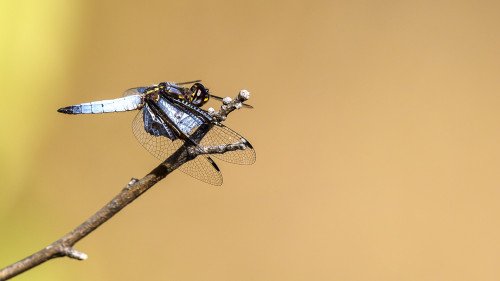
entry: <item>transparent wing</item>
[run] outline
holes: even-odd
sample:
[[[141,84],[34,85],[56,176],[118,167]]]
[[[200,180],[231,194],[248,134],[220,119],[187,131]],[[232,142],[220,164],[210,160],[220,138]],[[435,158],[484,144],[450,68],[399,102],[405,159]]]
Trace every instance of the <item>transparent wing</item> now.
[[[240,150],[230,151],[223,154],[211,154],[215,157],[224,161],[237,164],[248,165],[253,164],[256,160],[256,155],[255,151],[250,143],[244,138],[240,135],[229,128],[219,123],[214,123],[212,127],[208,132],[202,139],[199,144],[201,146],[214,146],[222,144],[243,143],[248,147],[244,150]]]
[[[222,173],[220,171],[218,167],[211,157],[204,155],[199,155],[194,159],[183,164],[183,165],[178,168],[185,173],[197,179],[210,184],[218,186],[222,185],[223,181]]]
[[[146,87],[137,87],[135,88],[131,88],[125,91],[123,94],[124,97],[132,95],[139,95],[143,94],[144,90],[148,88]]]
[[[163,135],[156,136],[148,133],[145,129],[144,119],[151,120],[150,116],[143,116],[149,113],[141,109],[132,122],[132,129],[135,136],[141,145],[155,157],[162,161],[166,159],[181,147],[185,142],[179,138],[174,141]],[[194,159],[183,164],[179,169],[185,173],[197,179],[213,185],[221,185],[223,181],[221,172],[213,160],[209,156],[203,155],[199,155]]]

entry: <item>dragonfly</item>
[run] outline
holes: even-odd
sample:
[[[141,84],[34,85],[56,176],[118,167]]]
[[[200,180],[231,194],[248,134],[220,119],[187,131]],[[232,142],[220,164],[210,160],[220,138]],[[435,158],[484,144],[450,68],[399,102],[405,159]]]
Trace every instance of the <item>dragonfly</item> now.
[[[221,172],[211,155],[226,162],[244,165],[249,165],[254,163],[256,159],[255,151],[250,142],[236,132],[217,121],[205,110],[201,108],[211,98],[222,101],[222,98],[211,94],[208,89],[202,84],[200,80],[180,83],[164,82],[148,87],[137,87],[126,90],[121,98],[89,102],[60,108],[58,112],[68,114],[96,114],[139,110],[132,123],[132,132],[144,148],[161,161],[165,160],[186,143],[196,146],[215,146],[223,144],[243,143],[245,149],[230,151],[220,154],[201,154],[181,165],[179,169],[185,173],[204,182],[214,185],[222,185],[223,180]],[[242,106],[248,108],[254,108],[243,102]],[[205,134],[199,135],[200,127]],[[192,84],[192,87],[183,87],[187,84]]]

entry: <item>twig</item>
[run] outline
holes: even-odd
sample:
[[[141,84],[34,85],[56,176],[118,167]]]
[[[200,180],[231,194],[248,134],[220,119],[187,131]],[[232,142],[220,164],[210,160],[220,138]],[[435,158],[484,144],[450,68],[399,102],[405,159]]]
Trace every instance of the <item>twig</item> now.
[[[144,177],[139,180],[133,178],[122,190],[122,191],[90,218],[62,238],[34,254],[7,267],[0,270],[0,281],[6,280],[41,264],[51,259],[64,256],[79,260],[85,260],[88,255],[72,248],[76,243],[85,237],[104,223],[162,179],[186,162],[192,159],[197,155],[211,153],[222,153],[239,149],[245,149],[245,145],[239,143],[209,147],[195,147],[186,143],[167,159]],[[225,120],[228,114],[234,110],[241,107],[241,103],[250,96],[246,90],[242,90],[234,101],[226,102],[231,98],[225,98],[225,101],[220,110],[216,114],[212,108],[212,113],[216,120],[221,121]],[[194,137],[201,138],[206,134],[211,126],[202,126]]]
[[[231,144],[223,144],[215,146],[195,146],[197,147],[192,146],[187,148],[188,154],[194,157],[204,154],[222,154],[229,151],[241,150],[245,150],[247,146],[243,143],[233,143]]]
[[[227,97],[223,99],[223,105],[222,105],[220,110],[216,112],[213,108],[208,108],[208,113],[219,122],[225,121],[227,117],[227,115],[236,109],[240,109],[242,107],[242,103],[250,98],[250,93],[246,90],[241,90],[238,95],[234,100],[231,100],[231,98]]]

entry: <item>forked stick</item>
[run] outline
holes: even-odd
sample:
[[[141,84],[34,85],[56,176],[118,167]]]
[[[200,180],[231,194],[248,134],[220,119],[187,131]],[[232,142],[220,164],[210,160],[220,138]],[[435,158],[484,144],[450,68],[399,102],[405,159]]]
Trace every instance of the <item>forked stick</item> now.
[[[133,178],[114,198],[86,221],[60,239],[36,253],[0,270],[0,281],[9,279],[19,274],[39,265],[48,260],[59,257],[67,257],[79,260],[85,260],[88,256],[84,253],[76,250],[72,247],[78,242],[100,226],[154,185],[183,164],[201,154],[205,154],[222,153],[246,148],[245,144],[241,143],[214,146],[196,147],[186,143],[181,147],[167,159],[143,178],[138,180]],[[249,92],[243,89],[235,99],[225,98],[220,110],[216,112],[211,108],[208,112],[219,122],[224,121],[229,113],[236,109],[241,108],[243,102],[249,98]],[[207,132],[197,132],[197,136],[202,137],[208,132],[211,126],[202,126],[201,130],[205,129]]]

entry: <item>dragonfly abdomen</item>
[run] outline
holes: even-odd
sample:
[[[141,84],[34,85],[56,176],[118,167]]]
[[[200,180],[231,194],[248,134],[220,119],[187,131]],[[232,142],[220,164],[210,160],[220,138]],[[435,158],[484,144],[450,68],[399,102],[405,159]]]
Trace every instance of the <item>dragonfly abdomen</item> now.
[[[70,106],[58,109],[58,112],[69,114],[92,114],[103,113],[118,112],[135,110],[142,106],[142,99],[141,95],[132,95],[116,99],[97,101]]]

